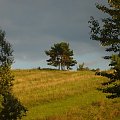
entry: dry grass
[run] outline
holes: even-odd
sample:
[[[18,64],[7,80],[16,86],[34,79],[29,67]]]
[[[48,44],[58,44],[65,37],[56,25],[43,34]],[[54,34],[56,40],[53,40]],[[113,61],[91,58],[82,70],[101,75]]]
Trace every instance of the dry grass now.
[[[96,89],[100,87],[102,82],[107,80],[106,79],[106,78],[94,75],[94,72],[88,71],[82,71],[76,72],[72,71],[57,71],[35,70],[16,70],[12,72],[15,76],[14,86],[13,91],[16,96],[17,96],[28,109],[28,115],[22,120],[38,120],[42,119],[47,120],[109,120],[119,120],[120,118],[119,114],[120,112],[120,106],[119,102],[120,102],[119,98],[118,98],[114,100],[110,100],[106,99],[105,95]]]

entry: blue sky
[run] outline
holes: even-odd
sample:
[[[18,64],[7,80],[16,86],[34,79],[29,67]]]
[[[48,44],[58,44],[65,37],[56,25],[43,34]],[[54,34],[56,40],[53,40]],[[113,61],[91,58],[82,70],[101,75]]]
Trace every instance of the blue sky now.
[[[45,55],[44,51],[50,49],[50,48],[54,43],[58,43],[62,41],[64,41],[70,43],[71,50],[72,48],[74,52],[74,57],[78,62],[78,64],[84,62],[86,66],[90,67],[91,68],[96,68],[107,69],[108,67],[108,63],[107,61],[102,59],[102,57],[106,54],[103,47],[100,46],[98,42],[90,40],[89,32],[90,32],[89,26],[88,22],[90,18],[90,16],[93,16],[98,19],[103,18],[104,14],[97,10],[95,6],[96,1],[97,2],[102,3],[104,4],[102,0],[0,0],[0,25],[2,29],[6,31],[6,37],[9,42],[13,45],[15,62],[12,67],[15,68],[35,68],[40,66],[41,67],[48,67],[46,61],[49,58]]]

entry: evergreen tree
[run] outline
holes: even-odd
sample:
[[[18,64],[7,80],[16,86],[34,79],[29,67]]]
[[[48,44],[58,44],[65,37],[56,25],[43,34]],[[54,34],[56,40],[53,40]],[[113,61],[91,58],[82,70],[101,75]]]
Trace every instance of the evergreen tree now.
[[[85,70],[84,65],[85,65],[84,62],[81,64],[80,63],[77,69],[78,71],[83,70]]]
[[[113,7],[120,8],[120,1],[118,0],[108,0],[108,1],[111,5]]]
[[[69,45],[68,43],[62,42],[60,43],[54,44],[53,48],[52,46],[50,50],[46,51],[45,50],[46,55],[50,56],[50,59],[47,60],[49,66],[50,65],[57,67],[58,65],[59,69],[58,67],[59,71],[61,68],[61,70],[65,70],[65,66],[67,70],[68,69],[71,69],[71,66],[75,66],[73,65],[77,64],[76,60],[73,60],[73,56],[72,58],[73,54],[73,50],[70,50]]]
[[[104,6],[105,5],[96,4],[96,7],[101,11],[108,14],[108,17],[102,19],[102,21],[95,20],[92,16],[89,22],[90,24],[91,33],[90,31],[92,41],[93,40],[95,40],[99,41],[102,46],[106,47],[106,51],[109,52],[113,53],[113,54],[109,56],[106,56],[103,58],[111,60],[111,63],[109,64],[114,70],[114,72],[112,73],[102,72],[97,74],[108,77],[110,79],[109,83],[112,83],[116,81],[116,80],[120,80],[120,0],[108,0],[108,7]],[[120,96],[120,89],[119,85],[115,84],[115,89],[111,91],[115,96]],[[106,92],[110,92],[110,88],[104,91]],[[116,92],[115,93],[116,85],[119,89],[118,91],[118,88]]]
[[[12,93],[12,89],[14,77],[11,73],[11,66],[13,62],[13,57],[12,53],[13,51],[10,43],[7,42],[5,38],[5,32],[1,30],[0,31],[0,105],[1,103],[0,108],[0,120],[17,120],[19,118],[20,120],[22,116],[25,115],[26,111],[26,109],[20,102]]]

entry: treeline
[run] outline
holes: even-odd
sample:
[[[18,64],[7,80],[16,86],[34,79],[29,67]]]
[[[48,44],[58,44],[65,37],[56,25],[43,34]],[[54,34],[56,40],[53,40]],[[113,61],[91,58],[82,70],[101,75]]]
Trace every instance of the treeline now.
[[[97,69],[93,68],[95,69],[92,68],[92,69],[88,67],[85,66],[85,63],[81,63],[83,64],[79,64],[75,70],[80,71],[87,71],[85,70],[97,72],[100,71],[100,68],[95,68]],[[38,67],[37,68],[33,68],[33,69],[42,70],[60,70],[56,68],[57,69],[53,68],[48,68],[50,67],[46,68]],[[66,68],[66,70],[67,70],[67,69]]]

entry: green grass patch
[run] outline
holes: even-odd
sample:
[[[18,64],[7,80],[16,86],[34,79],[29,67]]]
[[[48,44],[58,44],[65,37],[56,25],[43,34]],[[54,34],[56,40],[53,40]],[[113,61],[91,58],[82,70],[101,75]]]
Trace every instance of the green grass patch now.
[[[120,118],[120,100],[119,98],[113,99],[108,99],[106,98],[106,94],[104,94],[96,89],[101,87],[101,83],[106,81],[107,79],[103,77],[97,76],[94,75],[94,72],[88,71],[80,71],[76,72],[72,71],[61,71],[33,70],[16,70],[12,72],[15,76],[15,78],[13,92],[28,109],[28,111],[27,116],[23,117],[23,119],[21,120],[119,120]]]

